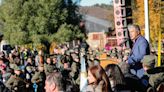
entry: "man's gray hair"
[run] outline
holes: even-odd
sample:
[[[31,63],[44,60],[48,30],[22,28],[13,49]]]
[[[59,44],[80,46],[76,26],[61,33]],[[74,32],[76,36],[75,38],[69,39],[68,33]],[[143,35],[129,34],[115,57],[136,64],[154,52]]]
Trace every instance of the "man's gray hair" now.
[[[135,30],[140,32],[140,29],[139,25],[130,24],[129,26],[128,24],[128,30],[134,28]]]
[[[64,86],[62,74],[59,72],[56,71],[50,74],[46,77],[46,81],[50,84],[49,85],[55,84],[57,86],[59,91],[62,91],[63,90],[63,86]]]

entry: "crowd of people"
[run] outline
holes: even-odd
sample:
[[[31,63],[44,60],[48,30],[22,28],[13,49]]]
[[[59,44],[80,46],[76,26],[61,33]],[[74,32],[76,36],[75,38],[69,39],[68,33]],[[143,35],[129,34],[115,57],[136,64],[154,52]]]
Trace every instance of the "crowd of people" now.
[[[115,48],[106,53],[111,58],[117,58],[116,62],[119,64],[108,64],[104,69],[100,64],[100,54],[101,54],[99,50],[90,48],[86,44],[82,44],[73,48],[66,47],[68,45],[63,45],[59,46],[60,50],[58,49],[54,49],[54,53],[49,55],[44,53],[40,49],[39,51],[35,50],[30,50],[26,48],[21,48],[20,50],[14,49],[9,53],[0,52],[0,92],[81,92],[79,91],[86,92],[157,92],[157,90],[163,90],[161,85],[163,85],[164,81],[163,65],[160,67],[156,67],[157,59],[155,55],[150,53],[149,43],[147,42],[145,38],[140,35],[140,28],[136,25],[129,25],[128,29],[130,33],[130,37],[133,42],[133,47],[131,50],[127,49],[118,52]],[[81,73],[80,67],[82,58],[86,60],[82,61],[86,63],[86,77],[88,82],[84,89],[80,91],[80,81]]]

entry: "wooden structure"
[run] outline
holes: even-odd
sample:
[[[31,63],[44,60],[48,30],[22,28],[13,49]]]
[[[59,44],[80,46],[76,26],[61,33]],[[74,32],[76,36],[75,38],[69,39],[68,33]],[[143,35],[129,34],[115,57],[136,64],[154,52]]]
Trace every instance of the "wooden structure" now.
[[[100,55],[100,65],[104,68],[109,64],[118,64],[117,59],[113,58],[107,58],[107,57],[106,53],[104,53]]]

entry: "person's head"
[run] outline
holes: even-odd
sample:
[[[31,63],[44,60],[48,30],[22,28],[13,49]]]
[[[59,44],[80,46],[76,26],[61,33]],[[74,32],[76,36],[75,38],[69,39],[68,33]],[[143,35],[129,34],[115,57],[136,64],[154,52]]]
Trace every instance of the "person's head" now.
[[[124,85],[125,83],[124,76],[122,72],[121,71],[120,67],[118,65],[114,64],[110,64],[106,66],[105,69],[105,70],[110,81],[112,87],[116,86],[117,85]]]
[[[9,53],[9,59],[12,60],[13,60],[13,54],[11,53]]]
[[[2,51],[0,51],[0,57],[3,58],[5,57],[5,53]]]
[[[62,78],[62,74],[61,73],[56,71],[57,72],[54,72],[48,75],[45,82],[45,87],[44,87],[46,91],[47,92],[55,92],[64,91],[63,88],[64,83]]]
[[[149,69],[151,69],[155,67],[156,57],[155,55],[145,55],[143,59],[141,61],[143,65],[143,69],[146,71]]]
[[[47,64],[51,64],[52,62],[51,63],[51,58],[49,57],[48,56],[46,60]]]
[[[39,50],[38,55],[43,56],[43,51],[41,50]]]
[[[110,86],[109,80],[106,74],[104,69],[99,65],[95,65],[95,66],[89,68],[88,71],[88,80],[89,84],[92,84],[97,85],[101,82],[103,81],[104,82],[103,86],[103,90],[106,90],[103,92],[107,92],[111,89]]]
[[[140,27],[137,25],[128,25],[128,28],[131,40],[135,40],[140,34]]]
[[[0,60],[0,65],[4,63],[3,59],[1,57]]]
[[[38,68],[39,71],[42,72],[44,71],[44,66],[43,65],[39,65]]]
[[[89,59],[93,61],[95,56],[92,54],[93,55],[89,55]]]
[[[21,73],[21,69],[17,66],[16,65],[12,68],[14,69],[14,73],[17,75],[20,75]]]
[[[79,62],[80,60],[78,54],[72,53],[74,54],[71,54],[72,57],[75,62]]]
[[[130,73],[130,65],[125,62],[121,62],[118,64],[121,70],[124,75]]]
[[[57,56],[55,54],[53,57],[52,55],[52,60],[53,64],[56,64],[57,60]]]
[[[122,51],[119,51],[117,54],[117,60],[118,62],[122,62],[123,60],[123,56]]]
[[[30,57],[28,57],[27,62],[31,64],[32,64],[32,58]]]

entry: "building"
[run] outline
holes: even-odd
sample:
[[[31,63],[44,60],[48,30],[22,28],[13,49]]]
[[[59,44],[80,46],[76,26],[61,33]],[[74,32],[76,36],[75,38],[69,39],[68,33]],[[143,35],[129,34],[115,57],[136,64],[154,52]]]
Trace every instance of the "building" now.
[[[117,41],[116,43],[116,38],[115,33],[112,29],[114,28],[112,22],[113,21],[109,19],[111,15],[112,18],[113,16],[113,11],[105,9],[98,7],[93,6],[91,7],[82,7],[80,8],[80,12],[83,16],[83,19],[85,27],[86,32],[88,37],[87,41],[89,45],[93,48],[100,48],[100,49],[104,48],[107,43],[113,46],[116,45]],[[112,35],[113,33],[113,37]],[[107,35],[108,34],[110,35]]]

